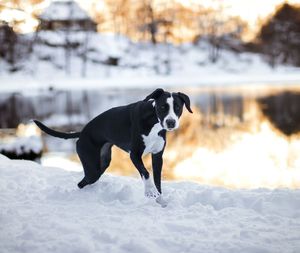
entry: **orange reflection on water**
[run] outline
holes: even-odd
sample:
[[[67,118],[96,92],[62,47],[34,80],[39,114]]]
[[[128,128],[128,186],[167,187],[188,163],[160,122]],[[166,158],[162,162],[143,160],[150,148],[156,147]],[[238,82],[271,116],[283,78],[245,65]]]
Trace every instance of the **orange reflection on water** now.
[[[174,174],[177,179],[190,179],[195,180],[204,184],[210,184],[235,188],[258,188],[262,187],[271,188],[283,187],[294,188],[300,188],[300,142],[299,138],[295,138],[289,139],[275,131],[267,120],[260,123],[258,131],[254,132],[234,133],[231,137],[232,141],[225,149],[217,151],[207,147],[197,147],[190,156],[177,164],[174,169]]]

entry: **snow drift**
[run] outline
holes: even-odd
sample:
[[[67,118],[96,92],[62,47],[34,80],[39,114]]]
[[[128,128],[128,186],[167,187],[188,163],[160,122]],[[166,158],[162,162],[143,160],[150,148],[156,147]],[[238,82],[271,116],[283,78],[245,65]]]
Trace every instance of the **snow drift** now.
[[[300,190],[279,189],[231,190],[221,188],[204,186],[189,182],[163,182],[165,197],[169,203],[168,207],[162,208],[153,200],[143,197],[143,185],[141,180],[127,177],[119,177],[106,174],[97,183],[82,190],[77,189],[76,184],[82,177],[82,173],[66,171],[55,168],[43,167],[30,161],[16,161],[0,156],[0,197],[1,201],[0,216],[0,244],[1,252],[31,252],[71,252],[175,252],[285,252],[300,252]]]

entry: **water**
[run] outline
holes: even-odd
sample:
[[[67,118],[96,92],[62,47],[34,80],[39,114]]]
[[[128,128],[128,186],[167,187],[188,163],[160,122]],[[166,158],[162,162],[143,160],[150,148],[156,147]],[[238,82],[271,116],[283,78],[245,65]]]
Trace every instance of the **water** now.
[[[267,187],[271,188],[280,187],[300,188],[300,147],[298,135],[300,128],[300,98],[298,86],[290,87],[254,87],[245,86],[234,88],[175,88],[190,95],[195,114],[184,113],[181,120],[181,126],[178,131],[168,134],[168,143],[164,156],[164,162],[163,179],[187,179],[209,184],[241,188]],[[37,118],[49,125],[64,131],[80,130],[85,123],[100,113],[112,107],[129,103],[142,99],[154,90],[151,89],[101,90],[69,91],[49,89],[33,94],[0,94],[0,128],[15,127],[21,122],[26,122],[32,118]],[[42,163],[46,165],[57,166],[73,170],[81,170],[81,166],[75,153],[74,140],[62,140],[43,135],[46,150],[42,158]],[[113,162],[108,171],[116,174],[138,176],[137,171],[132,165],[127,154],[117,149],[113,149]],[[151,163],[150,157],[145,157],[145,165],[150,169]]]

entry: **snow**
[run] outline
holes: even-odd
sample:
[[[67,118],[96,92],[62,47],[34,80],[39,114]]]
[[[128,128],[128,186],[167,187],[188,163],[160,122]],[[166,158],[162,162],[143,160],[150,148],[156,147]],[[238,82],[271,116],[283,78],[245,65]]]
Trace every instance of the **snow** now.
[[[59,0],[61,1],[51,1],[51,3],[39,17],[44,20],[79,20],[90,19],[86,12],[82,10],[76,2],[68,0],[69,1],[63,1]]]
[[[155,46],[148,43],[136,43],[123,36],[108,34],[89,33],[88,38],[87,68],[86,76],[82,77],[82,71],[81,47],[71,53],[71,65],[69,75],[65,70],[65,51],[60,47],[52,47],[41,44],[34,44],[34,53],[25,61],[20,63],[21,70],[14,73],[9,72],[9,65],[0,60],[0,92],[7,92],[20,91],[19,86],[22,82],[23,91],[31,89],[44,89],[50,86],[61,89],[96,89],[107,88],[166,87],[184,86],[195,87],[245,85],[287,85],[298,85],[300,81],[300,68],[282,65],[271,68],[259,54],[247,53],[236,53],[226,50],[221,50],[220,60],[213,64],[208,60],[209,54],[208,45],[202,44],[196,46],[188,43],[176,46],[159,44]],[[48,43],[60,45],[65,43],[65,37],[58,32],[42,31],[39,35],[39,39]],[[85,40],[85,34],[78,32],[69,34],[70,41],[80,42]],[[111,57],[119,59],[119,66],[110,66],[104,63]],[[165,60],[170,60],[170,71],[168,74],[168,67]]]
[[[78,114],[74,114],[69,116],[70,117],[66,117],[66,115],[62,114],[51,114],[48,118],[44,120],[44,124],[45,124],[50,127],[54,126],[56,127],[60,127],[68,125],[73,125],[78,124],[85,125],[88,120],[86,116]]]
[[[0,143],[0,151],[13,152],[18,155],[19,155],[32,152],[36,154],[42,152],[43,146],[41,138],[37,136],[32,136],[28,137],[21,137],[5,142]]]
[[[205,186],[190,182],[163,182],[163,188],[168,206],[162,209],[154,200],[143,197],[143,180],[106,174],[97,183],[82,190],[77,189],[76,184],[82,177],[82,173],[41,166],[33,162],[25,161],[16,161],[0,156],[0,197],[1,201],[0,216],[1,229],[0,236],[1,252],[20,252],[25,253],[46,252],[129,252],[133,253],[152,252],[214,252],[246,252],[295,253],[300,251],[300,190],[274,189],[234,190]]]

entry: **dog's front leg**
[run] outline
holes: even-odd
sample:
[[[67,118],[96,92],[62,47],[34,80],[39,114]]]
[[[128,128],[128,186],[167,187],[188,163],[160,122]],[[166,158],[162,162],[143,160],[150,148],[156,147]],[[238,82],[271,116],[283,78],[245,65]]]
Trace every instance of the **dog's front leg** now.
[[[146,169],[144,165],[142,160],[141,155],[137,154],[138,153],[131,152],[130,155],[131,160],[139,172],[142,178],[147,180],[148,178],[149,180],[149,173]]]
[[[139,172],[141,176],[144,183],[145,189],[145,196],[151,198],[157,198],[160,194],[156,189],[151,181],[150,176],[149,178],[149,173],[146,169],[143,163],[141,155],[136,154],[138,153],[131,152],[130,155],[130,157],[133,163]]]
[[[162,152],[156,154],[152,154],[152,160],[153,176],[155,185],[157,189],[160,194],[162,193],[161,190],[161,174],[163,162],[162,156]]]
[[[159,203],[162,207],[166,207],[167,206],[167,202],[163,199],[162,195],[161,186],[161,174],[163,162],[162,154],[163,156],[163,151],[156,154],[152,154],[152,163],[154,182],[157,189],[160,194],[156,199],[156,202]]]

